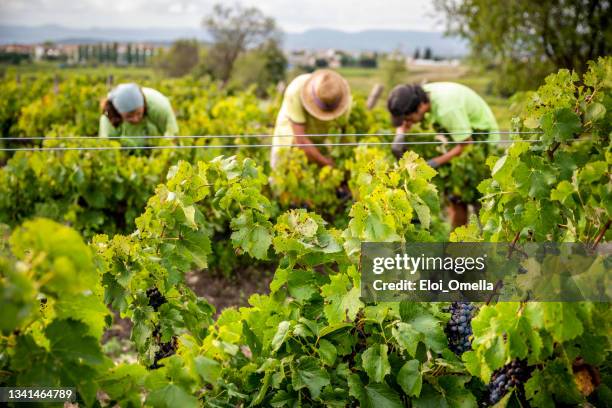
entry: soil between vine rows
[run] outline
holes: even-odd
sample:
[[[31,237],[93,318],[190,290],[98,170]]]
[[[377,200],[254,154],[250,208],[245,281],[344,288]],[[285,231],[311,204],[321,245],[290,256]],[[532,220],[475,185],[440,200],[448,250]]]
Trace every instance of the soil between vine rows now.
[[[231,276],[227,277],[219,275],[212,275],[208,270],[192,271],[185,276],[186,283],[198,296],[203,297],[216,308],[215,319],[225,308],[248,306],[248,298],[253,294],[268,294],[270,281],[273,277],[273,271],[262,268],[248,267],[234,270]],[[113,325],[106,330],[102,339],[103,344],[113,338],[122,339],[129,339],[132,325],[129,318],[121,319],[118,313],[114,313]]]
[[[273,266],[270,270],[249,266],[247,267],[234,270],[229,277],[211,275],[208,271],[196,271],[188,273],[185,278],[187,284],[198,296],[206,298],[208,302],[215,306],[216,310],[216,318],[226,307],[240,307],[248,305],[248,298],[253,294],[269,294],[269,284],[273,277]]]

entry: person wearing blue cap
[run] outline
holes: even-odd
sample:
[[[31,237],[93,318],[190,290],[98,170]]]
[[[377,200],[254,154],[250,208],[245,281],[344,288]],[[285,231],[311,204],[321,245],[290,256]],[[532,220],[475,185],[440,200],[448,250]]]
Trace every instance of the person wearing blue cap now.
[[[119,85],[109,93],[107,97],[102,103],[102,114],[99,127],[99,137],[120,136],[174,136],[178,134],[178,126],[174,112],[168,98],[156,90],[144,87],[140,87],[133,82]]]

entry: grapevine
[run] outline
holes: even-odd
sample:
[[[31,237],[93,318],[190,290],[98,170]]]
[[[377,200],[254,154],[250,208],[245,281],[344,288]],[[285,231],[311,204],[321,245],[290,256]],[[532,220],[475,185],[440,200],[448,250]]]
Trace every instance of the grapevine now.
[[[413,150],[396,161],[386,149],[363,146],[330,153],[339,166],[323,171],[310,165],[300,150],[292,151],[283,171],[296,173],[285,178],[270,171],[266,157],[249,149],[236,156],[178,152],[123,155],[111,151],[94,156],[81,152],[19,152],[0,171],[0,226],[0,383],[4,386],[75,387],[79,406],[349,406],[374,407],[431,406],[468,407],[518,404],[535,407],[606,405],[610,400],[610,335],[612,323],[608,304],[583,302],[369,303],[361,299],[360,242],[436,242],[441,218],[439,173]],[[541,88],[525,96],[515,130],[542,130],[541,143],[529,144],[518,136],[507,150],[486,158],[490,176],[479,184],[482,206],[479,218],[451,233],[451,240],[471,242],[511,242],[518,250],[524,242],[578,242],[597,248],[610,240],[610,204],[611,58],[594,61],[583,78],[565,70],[548,77]],[[175,105],[181,121],[195,132],[220,132],[236,110],[244,111],[233,130],[256,131],[270,126],[271,107],[261,107],[248,90],[231,98],[210,84],[182,78],[182,85],[206,85],[201,92],[162,80],[159,89],[176,93]],[[242,262],[274,269],[269,293],[251,295],[246,306],[218,311],[189,287],[184,276]],[[23,107],[5,110],[14,117],[7,132],[62,131],[55,118],[71,92],[50,96],[39,84]],[[130,321],[128,337],[135,358],[118,362],[106,353],[101,341],[115,314]],[[380,112],[366,112],[357,100],[354,111],[355,129],[375,130]],[[29,124],[16,111],[33,116],[42,103],[50,104],[49,115]],[[77,117],[67,119],[66,128],[81,131]],[[342,185],[351,198],[341,201],[336,190]],[[44,146],[72,145],[49,137]],[[333,131],[350,132],[350,122]],[[310,209],[289,209],[307,203]]]
[[[529,94],[521,118],[516,120],[518,129],[542,128],[544,145],[530,146],[518,139],[502,157],[492,157],[488,159],[493,177],[482,182],[479,187],[484,196],[480,218],[481,230],[475,221],[453,232],[451,239],[461,241],[513,241],[518,245],[525,241],[561,241],[580,242],[591,245],[609,239],[608,222],[610,218],[609,198],[610,184],[609,120],[610,104],[609,94],[611,61],[607,58],[591,64],[591,68],[579,84],[577,75],[564,70],[547,78],[545,83],[537,92]],[[471,350],[463,354],[467,370],[487,383],[496,375],[491,400],[497,400],[503,396],[498,373],[511,361],[525,361],[532,368],[529,379],[523,378],[525,399],[533,406],[547,407],[557,404],[578,404],[588,396],[596,400],[606,399],[605,394],[594,395],[591,380],[585,385],[575,378],[586,378],[583,374],[574,373],[573,365],[576,360],[586,361],[591,367],[606,366],[609,358],[609,336],[605,334],[611,323],[607,305],[598,303],[511,303],[499,303],[482,307],[472,322],[474,337]],[[566,384],[559,388],[552,382]]]

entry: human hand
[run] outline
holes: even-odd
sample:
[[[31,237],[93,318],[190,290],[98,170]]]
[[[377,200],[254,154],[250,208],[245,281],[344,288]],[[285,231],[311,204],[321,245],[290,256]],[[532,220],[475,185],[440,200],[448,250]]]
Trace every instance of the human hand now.
[[[431,159],[427,161],[427,164],[431,167],[435,169],[435,168],[439,167],[439,164],[433,159]]]

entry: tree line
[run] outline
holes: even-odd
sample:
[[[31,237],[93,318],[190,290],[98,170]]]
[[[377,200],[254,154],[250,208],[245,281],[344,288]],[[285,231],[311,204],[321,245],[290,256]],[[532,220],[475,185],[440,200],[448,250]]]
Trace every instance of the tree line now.
[[[435,0],[435,6],[446,20],[447,33],[464,37],[470,44],[474,58],[479,64],[492,69],[496,76],[494,86],[496,91],[509,95],[518,90],[533,89],[548,74],[562,68],[574,70],[580,74],[586,72],[589,61],[608,55],[612,50],[612,13],[610,0],[516,0],[512,1],[468,0]]]

